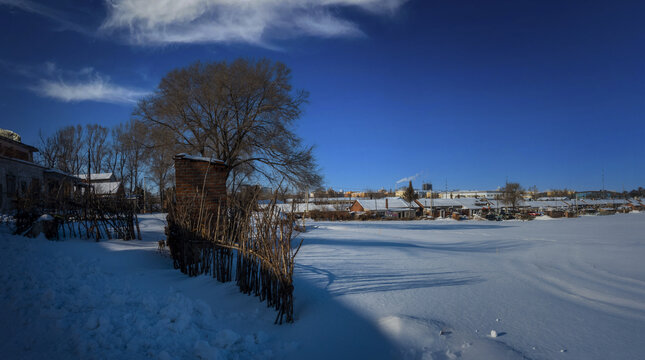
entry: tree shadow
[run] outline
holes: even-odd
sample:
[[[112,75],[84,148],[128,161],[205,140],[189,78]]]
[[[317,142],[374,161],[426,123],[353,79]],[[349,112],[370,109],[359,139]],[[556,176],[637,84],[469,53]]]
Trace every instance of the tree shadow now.
[[[460,286],[476,284],[485,281],[481,277],[470,275],[466,272],[434,272],[418,273],[392,272],[386,273],[380,272],[364,274],[349,273],[338,275],[328,270],[309,265],[296,264],[296,276],[315,283],[326,282],[324,288],[333,296],[402,290],[452,286]]]
[[[510,250],[529,247],[531,243],[511,240],[462,241],[445,243],[424,243],[418,240],[410,241],[403,240],[399,241],[389,241],[367,240],[358,238],[336,239],[313,237],[306,237],[302,245],[323,245],[349,247],[364,247],[403,248],[422,249],[440,252],[455,252],[478,253],[493,253],[502,250]]]
[[[512,225],[502,224],[493,222],[489,224],[476,222],[450,222],[442,224],[437,224],[429,221],[427,222],[405,222],[383,221],[368,221],[364,222],[352,222],[352,227],[357,228],[361,228],[381,230],[382,229],[393,230],[473,230],[492,229],[509,228],[516,227]],[[343,225],[348,223],[338,222],[340,223],[331,223],[334,225]]]

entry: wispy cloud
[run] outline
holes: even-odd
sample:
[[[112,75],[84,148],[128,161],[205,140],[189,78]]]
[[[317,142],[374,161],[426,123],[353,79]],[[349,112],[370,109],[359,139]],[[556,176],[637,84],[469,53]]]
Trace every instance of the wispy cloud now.
[[[358,37],[364,35],[358,24],[342,16],[342,9],[353,9],[376,16],[388,16],[394,14],[407,0],[104,0],[104,8],[97,9],[92,3],[81,2],[72,7],[66,7],[57,2],[41,0],[0,0],[0,6],[5,5],[48,18],[59,25],[59,30],[70,30],[94,37],[116,38],[135,45],[150,46],[178,43],[244,43],[267,47],[276,47],[270,43],[276,39],[304,36],[329,38],[334,37]]]
[[[102,32],[124,36],[129,42],[140,45],[156,45],[174,43],[202,43],[239,42],[265,46],[274,37],[314,36],[319,37],[344,37],[359,36],[363,34],[356,23],[340,17],[337,10],[349,7],[380,15],[390,14],[397,10],[406,0],[220,0],[187,0],[183,1],[161,0],[157,1],[141,0],[107,0],[108,15],[101,28]]]
[[[95,32],[93,29],[87,28],[72,20],[67,12],[55,8],[49,5],[51,2],[46,5],[37,1],[27,0],[0,0],[0,5],[4,5],[20,9],[20,10],[36,14],[52,20],[60,26],[59,30],[69,30],[81,33],[92,37]]]
[[[0,59],[0,67],[29,79],[30,84],[27,88],[38,95],[66,102],[76,102],[89,101],[120,104],[131,104],[150,93],[141,89],[114,84],[109,76],[102,74],[91,67],[86,67],[76,70],[68,70],[60,69],[54,62],[47,62],[38,66],[34,66],[19,64],[14,64]]]
[[[109,80],[97,75],[92,78],[85,81],[68,82],[62,79],[50,80],[41,80],[39,84],[31,89],[42,96],[48,97],[66,102],[73,102],[90,101],[112,103],[134,103],[139,99],[147,94],[147,92],[131,89],[113,84]]]
[[[420,173],[418,173],[414,175],[409,177],[405,177],[397,181],[396,180],[396,184],[400,184],[399,183],[412,181],[419,177],[420,175]]]

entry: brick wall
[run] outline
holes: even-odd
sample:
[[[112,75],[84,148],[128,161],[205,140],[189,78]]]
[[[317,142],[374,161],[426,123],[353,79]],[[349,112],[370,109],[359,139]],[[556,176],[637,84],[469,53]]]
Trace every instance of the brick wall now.
[[[175,157],[175,172],[176,196],[178,203],[185,203],[198,205],[203,193],[206,207],[213,209],[217,207],[226,195],[227,166],[222,163],[215,161],[196,160],[185,156],[179,155]]]

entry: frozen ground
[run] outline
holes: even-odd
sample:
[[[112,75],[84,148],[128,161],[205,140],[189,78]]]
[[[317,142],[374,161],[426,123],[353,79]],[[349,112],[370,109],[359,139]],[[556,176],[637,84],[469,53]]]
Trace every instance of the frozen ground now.
[[[1,358],[231,358],[288,358],[517,359],[641,359],[645,357],[645,226],[645,213],[544,221],[468,222],[443,221],[387,222],[310,222],[296,268],[296,324],[284,326],[271,325],[275,314],[255,298],[239,294],[233,284],[222,285],[207,277],[188,278],[172,268],[169,260],[156,254],[156,240],[163,238],[163,224],[158,217],[143,218],[144,241],[111,241],[98,243],[75,240],[56,242],[0,234],[0,354]]]

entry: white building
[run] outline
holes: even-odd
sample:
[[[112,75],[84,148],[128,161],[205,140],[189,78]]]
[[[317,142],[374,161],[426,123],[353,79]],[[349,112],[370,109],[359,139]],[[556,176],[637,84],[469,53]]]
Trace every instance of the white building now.
[[[450,191],[444,191],[439,194],[439,198],[444,199],[470,198],[485,198],[491,200],[497,197],[502,195],[502,192],[497,190],[494,191],[490,190],[454,190]]]

